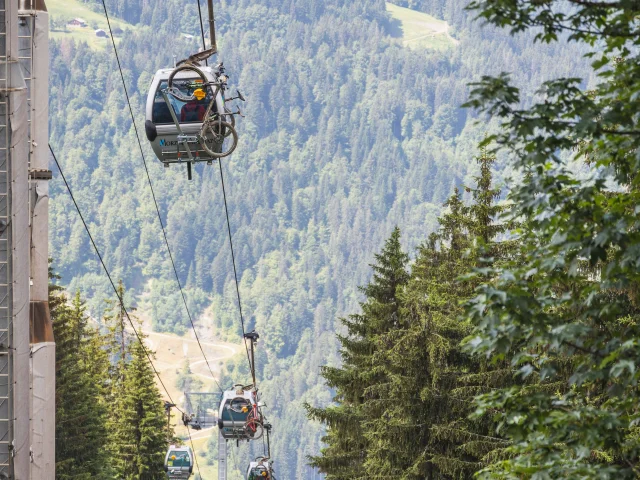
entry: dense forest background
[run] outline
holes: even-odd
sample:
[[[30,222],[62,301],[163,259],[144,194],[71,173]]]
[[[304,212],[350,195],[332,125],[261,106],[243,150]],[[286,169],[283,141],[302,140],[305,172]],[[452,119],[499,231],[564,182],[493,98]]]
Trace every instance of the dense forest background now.
[[[339,318],[356,310],[361,296],[357,288],[371,278],[370,262],[396,225],[402,229],[403,249],[412,254],[436,227],[441,206],[457,186],[471,184],[478,167],[473,161],[478,141],[492,128],[460,107],[469,94],[467,84],[483,75],[507,71],[522,89],[524,103],[534,98],[531,86],[551,77],[590,75],[576,47],[534,44],[532,33],[513,36],[476,22],[461,0],[395,2],[447,21],[458,44],[447,49],[405,49],[394,35],[395,27],[382,0],[241,0],[216,3],[221,55],[232,81],[248,98],[239,126],[240,144],[236,153],[223,162],[244,310],[251,327],[260,332],[259,375],[269,418],[274,424],[273,450],[279,479],[305,478],[307,456],[319,453],[322,428],[306,419],[303,402],[326,406],[332,397],[319,374],[321,364],[337,364]],[[156,331],[188,334],[188,321],[165,249],[112,49],[107,43],[102,50],[64,39],[52,43],[51,98],[51,141],[114,276],[122,279],[143,319],[146,313]],[[142,137],[144,150],[178,270],[204,337],[239,341],[240,328],[218,168],[198,166],[190,183],[183,168],[163,169]],[[197,50],[199,29],[196,0],[106,1],[111,14],[133,25],[117,43],[138,127],[142,134],[147,87],[155,71]],[[51,249],[55,267],[70,291],[81,290],[95,319],[104,314],[104,299],[113,296],[58,176],[52,183]],[[246,363],[241,358],[228,364],[223,386],[248,379]],[[501,186],[509,176],[498,157],[495,180]],[[100,2],[86,0],[99,13]]]

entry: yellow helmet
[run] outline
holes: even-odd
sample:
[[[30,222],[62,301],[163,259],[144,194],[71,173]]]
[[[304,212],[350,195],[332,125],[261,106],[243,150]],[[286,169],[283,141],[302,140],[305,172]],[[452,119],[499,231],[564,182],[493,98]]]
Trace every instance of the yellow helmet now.
[[[195,90],[193,94],[194,94],[195,98],[200,101],[206,97],[206,94],[203,89],[199,88]]]

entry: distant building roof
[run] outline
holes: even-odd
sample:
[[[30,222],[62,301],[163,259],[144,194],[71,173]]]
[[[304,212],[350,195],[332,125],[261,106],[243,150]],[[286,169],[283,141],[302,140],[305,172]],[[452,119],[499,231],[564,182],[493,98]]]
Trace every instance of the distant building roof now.
[[[83,19],[79,18],[74,18],[68,22],[68,25],[78,25],[85,26],[86,24],[86,23]]]
[[[99,37],[107,37],[105,30],[101,29],[96,29],[95,31],[95,35]]]

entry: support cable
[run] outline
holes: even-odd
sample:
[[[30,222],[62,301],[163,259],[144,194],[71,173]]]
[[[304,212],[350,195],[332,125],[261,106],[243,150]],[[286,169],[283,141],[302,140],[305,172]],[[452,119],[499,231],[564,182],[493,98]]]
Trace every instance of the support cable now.
[[[220,161],[218,161],[225,209],[228,234],[230,245],[232,260],[237,298],[242,330],[246,349],[254,385],[257,388],[255,368],[254,362],[252,362],[249,352],[249,348],[247,344],[245,325],[242,308],[242,305],[239,287],[239,282],[237,272],[230,222],[225,186],[224,181],[222,166]]]
[[[121,307],[127,318],[133,330],[138,341],[141,345],[150,364],[154,372],[168,397],[170,402],[175,404],[153,363],[147,349],[138,333],[133,322],[130,317],[123,300],[114,282],[99,250],[97,246],[71,189],[67,181],[60,164],[50,144],[49,149],[57,166],[72,201],[88,235],[92,245],[99,260],[117,297]]]
[[[169,243],[164,223],[161,217],[160,211],[153,186],[136,123],[128,91],[124,77],[108,14],[105,0],[101,0],[107,21],[110,35],[122,82],[123,88],[130,113],[141,156],[155,207],[162,231],[164,240],[172,266],[185,308],[198,345],[207,365],[212,378],[221,392],[224,392],[214,374],[199,338],[186,298],[177,270]]]
[[[221,159],[218,159],[219,170],[224,202],[226,221],[232,261],[234,276],[237,299],[239,313],[244,342],[254,387],[257,390],[257,384],[255,368],[254,343],[256,339],[251,339],[251,355],[249,352],[249,347],[247,343],[247,336],[242,308],[242,304],[239,286],[239,282],[235,257],[229,212],[225,185]],[[203,21],[200,0],[197,0],[198,6],[198,12],[202,38],[203,47],[206,51],[206,44],[204,32]],[[264,434],[262,439],[264,452],[266,450]],[[237,464],[235,460],[235,453],[232,448],[232,454],[234,458],[234,462],[237,471]],[[265,434],[269,435],[268,430]],[[270,455],[270,446],[269,451],[268,455]]]
[[[197,471],[200,476],[201,479],[203,475],[201,475],[196,451],[191,434],[189,425],[187,424],[186,426],[189,439],[191,447],[195,461]]]
[[[155,375],[158,379],[163,388],[168,399],[180,413],[184,413],[175,403],[155,366],[148,351],[133,322],[125,306],[124,301],[119,292],[115,284],[99,250],[90,231],[69,184],[66,179],[60,164],[50,144],[48,144],[51,153],[72,201],[85,229],[96,254],[100,262],[117,297],[121,307],[127,318],[133,330],[138,342],[139,342]],[[200,475],[200,471],[189,427],[187,424],[187,431],[196,462],[196,467]]]

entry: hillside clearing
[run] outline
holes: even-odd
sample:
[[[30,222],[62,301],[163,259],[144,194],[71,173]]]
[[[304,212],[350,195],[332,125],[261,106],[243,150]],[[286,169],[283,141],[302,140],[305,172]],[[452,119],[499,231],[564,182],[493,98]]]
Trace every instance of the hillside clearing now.
[[[108,32],[108,25],[106,20],[104,14],[93,10],[84,3],[77,0],[48,0],[46,4],[50,15],[50,31],[51,38],[56,40],[72,38],[77,41],[85,41],[92,49],[104,48],[104,46],[110,44],[110,38],[100,38],[95,35],[95,29],[102,29]],[[125,30],[132,27],[130,24],[119,19],[110,18],[112,29],[118,28]],[[74,18],[81,18],[86,22],[87,26],[83,27],[67,27],[66,24]]]
[[[442,50],[450,48],[458,44],[458,40],[454,39],[449,33],[449,26],[446,21],[440,20],[427,14],[392,4],[387,2],[386,7],[392,18],[392,36],[399,39],[405,47],[414,48],[424,48]]]

